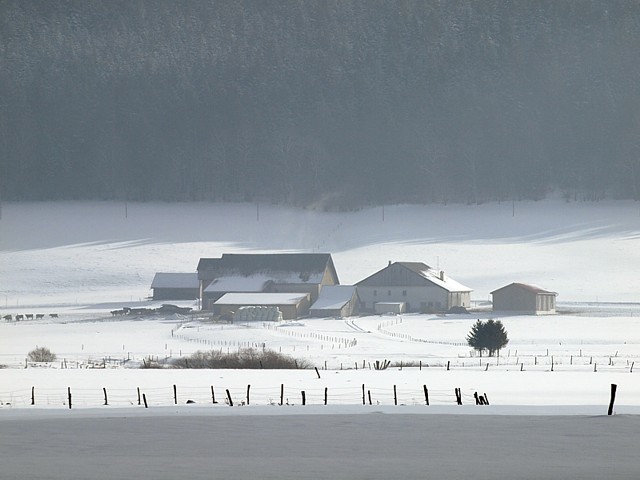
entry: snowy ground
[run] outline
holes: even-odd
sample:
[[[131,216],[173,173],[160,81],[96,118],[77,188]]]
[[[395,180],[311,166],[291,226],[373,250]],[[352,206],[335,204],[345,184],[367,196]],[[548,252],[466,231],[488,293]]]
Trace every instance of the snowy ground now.
[[[0,325],[0,388],[1,461],[8,478],[131,478],[133,468],[137,478],[221,478],[458,478],[473,474],[475,478],[639,478],[640,466],[634,456],[638,443],[640,328],[640,210],[634,202],[571,203],[550,201],[534,203],[389,207],[349,213],[324,213],[258,205],[128,204],[105,203],[3,204],[0,222],[0,314],[45,314],[43,319]],[[228,252],[270,252],[274,251],[319,251],[332,253],[341,283],[354,283],[393,261],[421,261],[447,271],[450,276],[474,289],[472,298],[479,311],[471,315],[413,315],[304,320],[280,324],[215,325],[185,315],[145,319],[110,316],[109,310],[130,306],[144,306],[155,271],[194,271],[200,256],[213,257]],[[495,318],[488,310],[489,291],[515,281],[535,283],[559,293],[560,315],[545,317],[501,317],[511,340],[499,359],[474,357],[463,340],[476,318]],[[320,379],[314,370],[272,371],[141,370],[134,367],[147,357],[165,360],[212,348],[227,351],[261,345],[313,362],[319,369]],[[37,345],[50,347],[59,357],[52,366],[24,366],[26,353]],[[614,417],[606,417],[611,383],[618,386]],[[487,393],[491,406],[475,406],[473,393]],[[394,365],[379,372],[369,366],[388,358]],[[464,406],[455,405],[454,388],[462,388]],[[202,448],[212,442],[225,445],[219,449]],[[138,390],[150,408],[138,404]],[[235,407],[225,404],[227,389]],[[426,407],[424,387],[428,389],[430,405]],[[279,406],[283,384],[285,405]],[[485,470],[476,469],[482,457]],[[73,409],[67,408],[71,390]]]

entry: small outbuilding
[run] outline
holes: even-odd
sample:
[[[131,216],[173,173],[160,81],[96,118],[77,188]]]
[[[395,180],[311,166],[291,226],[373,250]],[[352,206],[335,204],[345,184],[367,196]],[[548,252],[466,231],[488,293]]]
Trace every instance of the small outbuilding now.
[[[200,286],[197,273],[172,273],[158,272],[155,275],[151,285],[153,292],[153,300],[194,300],[199,298],[199,292]]]
[[[558,294],[535,285],[514,282],[508,285],[491,292],[493,303],[493,310],[502,312],[540,315],[556,313],[556,298]]]
[[[403,302],[377,302],[374,306],[376,314],[384,315],[385,314],[400,314],[405,313],[406,309],[406,304]]]
[[[331,317],[341,318],[351,316],[357,313],[357,309],[359,301],[355,286],[343,285],[331,285],[329,286],[324,286],[320,292],[319,298],[313,304],[310,309],[309,316],[314,317],[324,318]]]
[[[221,315],[232,315],[242,307],[257,307],[261,306],[270,307],[277,307],[282,314],[282,319],[295,319],[301,316],[308,314],[310,303],[310,293],[226,293],[212,304],[214,314]]]

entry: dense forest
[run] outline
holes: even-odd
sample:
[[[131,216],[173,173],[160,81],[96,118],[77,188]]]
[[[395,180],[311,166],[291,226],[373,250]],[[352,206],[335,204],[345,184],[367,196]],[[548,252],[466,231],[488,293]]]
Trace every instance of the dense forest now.
[[[480,202],[514,199],[538,199],[553,194],[576,200],[640,197],[640,3],[636,1],[490,0],[109,0],[0,0],[0,194],[2,200],[109,199],[188,201],[268,201],[295,205],[346,208],[395,202]]]

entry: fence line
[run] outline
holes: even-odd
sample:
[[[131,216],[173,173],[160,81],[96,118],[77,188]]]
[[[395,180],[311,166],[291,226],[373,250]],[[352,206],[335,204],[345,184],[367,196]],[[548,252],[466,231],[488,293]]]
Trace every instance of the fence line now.
[[[254,386],[228,388],[209,386],[189,386],[173,385],[165,387],[97,388],[78,388],[74,387],[42,388],[35,386],[31,389],[0,391],[0,406],[15,407],[42,406],[75,408],[79,407],[90,408],[102,406],[143,406],[142,396],[144,396],[148,406],[167,406],[183,404],[226,405],[302,405],[301,392],[304,392],[305,405],[403,405],[457,405],[457,392],[461,389],[439,390],[428,390],[424,384],[411,388],[404,386],[397,389],[395,385],[385,388],[379,386],[369,387],[364,384],[360,386],[326,387],[311,386],[287,388],[285,384],[269,386]],[[466,392],[461,394],[464,404],[472,404],[476,392]],[[252,394],[249,403],[249,390]],[[368,395],[363,397],[365,389]]]

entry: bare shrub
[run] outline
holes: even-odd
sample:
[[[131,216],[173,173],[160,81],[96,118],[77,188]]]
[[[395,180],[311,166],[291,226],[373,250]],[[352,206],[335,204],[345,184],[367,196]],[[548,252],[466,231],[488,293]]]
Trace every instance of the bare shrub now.
[[[140,366],[141,369],[160,369],[165,367],[156,359],[150,356],[148,356],[142,360],[142,364]]]
[[[29,352],[27,357],[29,361],[34,362],[52,362],[56,360],[56,354],[52,352],[49,348],[45,347],[37,347]]]
[[[231,353],[225,354],[217,350],[207,351],[198,351],[188,357],[178,359],[172,362],[173,368],[185,368],[196,369],[200,368],[215,369],[311,369],[313,364],[304,359],[296,359],[272,350],[259,350],[251,348],[247,348]]]

